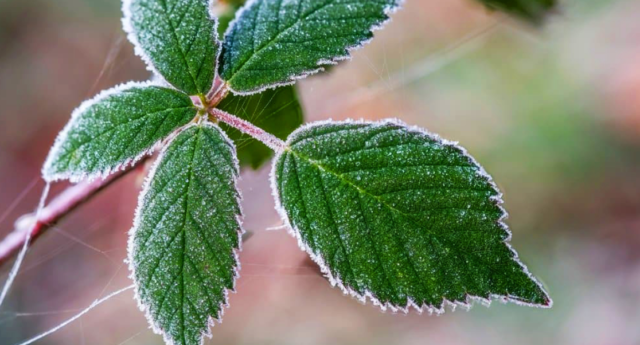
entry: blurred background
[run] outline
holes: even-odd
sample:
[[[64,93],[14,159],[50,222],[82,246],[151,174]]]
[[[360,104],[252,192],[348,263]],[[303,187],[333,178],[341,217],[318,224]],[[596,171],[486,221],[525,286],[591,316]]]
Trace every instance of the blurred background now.
[[[243,246],[241,275],[222,324],[213,328],[213,337],[205,344],[370,344],[552,344],[609,345],[640,344],[640,79],[640,0],[565,0],[544,27],[537,29],[489,11],[471,0],[406,0],[405,7],[371,44],[356,52],[352,61],[298,83],[306,120],[396,117],[461,143],[482,163],[504,191],[514,245],[531,271],[545,283],[555,303],[552,309],[535,309],[495,303],[489,309],[477,304],[469,313],[459,310],[439,316],[384,314],[370,304],[363,306],[330,286],[284,229],[274,209],[268,179],[269,167],[243,173],[241,184],[244,197],[245,228],[254,234]],[[12,231],[15,218],[34,209],[44,184],[39,179],[40,167],[56,135],[79,102],[123,81],[149,79],[149,75],[121,31],[119,0],[0,0],[0,237]],[[6,303],[0,308],[0,344],[16,344],[53,327],[113,291],[131,284],[125,263],[127,237],[143,176],[134,174],[123,179],[45,234],[30,250]],[[74,323],[44,339],[38,344],[163,344],[161,337],[153,334],[129,291],[104,303]],[[0,281],[5,281],[10,265],[0,268]],[[53,186],[52,195],[67,187],[61,184]]]

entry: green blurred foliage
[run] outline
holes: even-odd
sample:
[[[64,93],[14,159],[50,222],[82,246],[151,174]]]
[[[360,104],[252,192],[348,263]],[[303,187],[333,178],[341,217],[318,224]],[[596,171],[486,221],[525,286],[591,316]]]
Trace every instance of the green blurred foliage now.
[[[548,12],[556,6],[556,0],[479,0],[483,3],[490,9],[499,10],[509,13],[535,24],[541,23],[544,19]]]
[[[505,192],[507,208],[519,214],[510,221],[515,228],[529,230],[561,221],[566,225],[587,224],[591,218],[587,215],[574,219],[566,216],[567,209],[558,209],[559,204],[572,208],[576,214],[583,213],[595,200],[574,201],[576,194],[596,194],[601,192],[600,188],[614,172],[632,169],[640,162],[640,149],[627,142],[606,123],[597,86],[586,83],[582,71],[559,57],[567,41],[550,38],[541,46],[530,41],[517,39],[508,33],[494,36],[481,48],[421,81],[418,87],[410,90],[412,97],[420,103],[438,102],[443,111],[460,114],[474,114],[463,120],[443,114],[442,121],[450,138],[473,138],[463,142],[494,177]]]
[[[219,23],[218,28],[218,32],[221,39],[228,27],[231,22],[235,17],[236,11],[241,8],[245,1],[243,0],[229,0],[225,1],[220,1],[214,5],[214,13],[218,14]]]

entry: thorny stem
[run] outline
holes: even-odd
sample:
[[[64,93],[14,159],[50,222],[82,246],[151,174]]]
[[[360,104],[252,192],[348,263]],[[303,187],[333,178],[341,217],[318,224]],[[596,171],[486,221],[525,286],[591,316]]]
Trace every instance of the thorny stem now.
[[[277,153],[284,151],[286,147],[286,143],[280,139],[245,120],[239,118],[219,109],[213,108],[208,109],[210,115],[219,120],[260,141],[266,145]]]
[[[107,187],[137,168],[143,165],[141,164],[148,159],[148,157],[141,160],[127,169],[114,174],[104,179],[99,179],[89,182],[82,182],[76,185],[69,187],[57,196],[47,205],[42,210],[38,219],[34,221],[35,214],[29,214],[22,217],[16,222],[15,229],[0,242],[0,266],[7,262],[23,245],[28,231],[31,231],[31,237],[30,242],[32,243],[43,234],[54,226],[60,220],[72,212],[81,205],[91,199]]]

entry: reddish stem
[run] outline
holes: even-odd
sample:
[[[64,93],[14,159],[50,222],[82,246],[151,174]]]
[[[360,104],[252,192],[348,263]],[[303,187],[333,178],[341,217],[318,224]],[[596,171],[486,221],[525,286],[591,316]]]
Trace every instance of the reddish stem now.
[[[206,98],[208,101],[208,106],[213,106],[217,105],[220,101],[226,97],[228,90],[226,83],[218,76],[216,76],[211,89],[206,96]]]
[[[277,153],[283,152],[287,144],[273,135],[265,131],[249,122],[228,113],[219,109],[208,109],[210,115],[223,122],[256,139],[262,142]]]
[[[17,253],[23,245],[28,231],[31,231],[31,237],[30,242],[33,242],[65,216],[69,214],[81,205],[91,199],[103,190],[142,164],[147,158],[145,158],[127,169],[114,174],[104,179],[99,179],[89,182],[82,182],[68,188],[58,195],[47,205],[42,210],[38,219],[34,222],[33,218],[34,214],[23,215],[16,223],[15,229],[0,242],[0,266],[10,259],[13,255]]]

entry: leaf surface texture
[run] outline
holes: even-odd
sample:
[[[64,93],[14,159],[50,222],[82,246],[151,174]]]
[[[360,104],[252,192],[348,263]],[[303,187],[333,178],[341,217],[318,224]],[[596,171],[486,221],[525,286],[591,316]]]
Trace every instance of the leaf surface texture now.
[[[329,276],[333,283],[359,298],[370,297],[384,308],[407,310],[410,306],[442,311],[445,301],[469,304],[474,297],[486,300],[496,297],[531,305],[546,306],[551,303],[545,291],[518,260],[515,253],[506,242],[511,236],[503,221],[506,215],[501,206],[500,193],[481,167],[459,147],[419,130],[391,121],[375,123],[350,122],[315,124],[296,131],[288,140],[289,149],[277,157],[274,167],[274,187],[284,214],[305,248]]]

